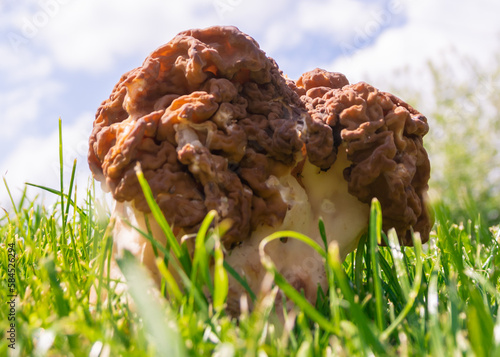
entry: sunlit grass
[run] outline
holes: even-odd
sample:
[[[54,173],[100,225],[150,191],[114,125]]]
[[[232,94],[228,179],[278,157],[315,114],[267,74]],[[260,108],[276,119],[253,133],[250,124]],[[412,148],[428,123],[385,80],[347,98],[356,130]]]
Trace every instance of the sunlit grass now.
[[[57,205],[45,206],[23,194],[10,211],[0,218],[0,290],[2,297],[0,312],[0,330],[7,331],[10,325],[5,294],[8,290],[8,244],[15,245],[16,315],[16,350],[10,349],[6,334],[0,341],[0,355],[41,356],[200,356],[215,354],[221,356],[287,356],[291,355],[336,356],[413,356],[500,355],[499,282],[500,273],[499,228],[484,226],[478,214],[471,213],[469,221],[451,222],[451,207],[441,204],[434,205],[436,222],[429,243],[422,246],[418,235],[414,235],[414,247],[401,247],[394,231],[380,232],[380,206],[376,200],[372,204],[369,233],[361,239],[358,249],[341,262],[335,245],[320,245],[295,232],[276,232],[261,243],[261,259],[274,283],[266,293],[252,296],[254,309],[243,312],[238,321],[228,317],[223,309],[227,293],[227,279],[230,274],[244,282],[223,260],[220,240],[225,229],[224,222],[214,228],[215,212],[209,213],[195,238],[195,252],[192,258],[183,243],[170,240],[166,247],[155,243],[156,251],[166,256],[156,260],[163,278],[160,290],[153,288],[144,269],[128,254],[117,261],[128,281],[129,294],[121,295],[113,290],[114,283],[107,278],[112,244],[108,211],[97,201],[93,184],[85,193],[85,202],[77,206],[74,170],[68,187],[48,190],[58,197]],[[316,304],[312,305],[281,276],[265,253],[265,245],[272,240],[284,237],[298,239],[322,255],[328,276],[330,290],[319,293]],[[291,311],[274,311],[274,302],[278,287],[296,304]],[[176,283],[165,265],[177,261],[182,281]],[[170,228],[158,215],[161,226],[168,236]],[[90,304],[91,291],[97,292],[97,304]],[[214,259],[215,273],[209,274],[209,262]],[[140,180],[148,199],[147,182]],[[387,246],[378,246],[382,240]],[[150,204],[155,212],[154,200]]]

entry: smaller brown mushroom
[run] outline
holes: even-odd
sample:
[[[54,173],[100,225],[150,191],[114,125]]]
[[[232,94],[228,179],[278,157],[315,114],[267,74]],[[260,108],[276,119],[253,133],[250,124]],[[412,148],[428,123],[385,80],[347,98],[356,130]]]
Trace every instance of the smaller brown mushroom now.
[[[350,165],[344,171],[344,177],[348,184],[348,191],[362,202],[369,204],[375,196],[381,203],[383,214],[383,227],[386,231],[395,227],[402,244],[412,245],[411,230],[419,232],[424,243],[428,241],[432,223],[427,205],[428,182],[430,177],[430,163],[422,140],[429,130],[427,119],[415,109],[392,94],[382,92],[367,83],[359,83],[340,87],[333,85],[329,91],[323,82],[317,79],[324,72],[323,78],[343,76],[316,69],[303,75],[296,83],[301,84],[296,91],[307,88],[307,92],[301,98],[312,117],[332,128],[334,138],[337,138],[337,150],[346,152]]]

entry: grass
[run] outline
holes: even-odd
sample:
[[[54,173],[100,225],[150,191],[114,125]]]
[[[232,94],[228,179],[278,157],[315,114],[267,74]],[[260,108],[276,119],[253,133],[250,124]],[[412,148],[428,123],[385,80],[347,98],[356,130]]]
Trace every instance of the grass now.
[[[146,273],[131,255],[126,255],[117,262],[127,279],[130,295],[119,295],[112,289],[113,283],[106,278],[106,259],[110,256],[112,243],[110,234],[109,213],[97,199],[93,183],[85,194],[85,203],[78,207],[73,168],[67,192],[62,185],[49,191],[58,196],[58,204],[48,207],[27,198],[26,192],[0,220],[0,289],[2,298],[0,312],[0,355],[25,356],[313,356],[455,356],[470,355],[483,356],[500,355],[499,279],[500,275],[500,228],[486,226],[478,215],[472,214],[466,222],[451,222],[452,207],[437,202],[434,207],[436,221],[429,244],[421,246],[418,234],[414,238],[415,247],[400,247],[394,231],[380,232],[381,211],[378,202],[373,201],[369,231],[361,240],[358,249],[341,262],[335,245],[322,246],[295,232],[276,232],[261,244],[262,261],[274,283],[265,294],[255,296],[255,309],[244,311],[237,322],[224,312],[228,274],[235,274],[223,259],[220,240],[225,228],[223,224],[213,229],[210,224],[215,217],[213,212],[209,213],[196,238],[194,257],[187,256],[185,246],[171,240],[167,247],[156,245],[157,251],[176,254],[183,283],[178,285],[165,267],[171,256],[156,261],[164,278],[159,292],[149,294],[151,286]],[[320,294],[314,307],[287,283],[264,253],[263,248],[268,241],[285,237],[302,241],[323,256],[329,280],[329,290]],[[15,249],[15,350],[9,347],[9,288],[9,247]],[[282,311],[284,323],[280,322],[273,308],[278,286],[297,306],[290,311]],[[91,290],[107,294],[107,299],[99,299],[96,305],[89,302]],[[213,258],[216,266],[213,279],[208,272],[208,261]],[[159,215],[160,224],[168,236],[170,228]],[[202,292],[208,292],[212,298],[208,300]],[[384,247],[377,245],[381,241],[387,243]],[[147,195],[147,184],[143,181],[144,188]]]

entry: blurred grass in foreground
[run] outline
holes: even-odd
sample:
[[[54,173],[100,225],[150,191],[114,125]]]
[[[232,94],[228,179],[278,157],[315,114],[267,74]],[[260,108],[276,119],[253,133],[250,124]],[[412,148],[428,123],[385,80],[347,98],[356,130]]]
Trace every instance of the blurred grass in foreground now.
[[[191,272],[179,288],[166,274],[161,293],[149,294],[148,276],[130,255],[118,261],[129,282],[130,295],[120,296],[114,292],[104,272],[111,247],[111,238],[107,230],[108,212],[93,209],[100,206],[92,189],[87,192],[85,205],[79,207],[66,195],[60,195],[62,201],[52,207],[41,206],[23,196],[13,212],[1,218],[0,265],[7,266],[7,244],[14,243],[16,252],[16,285],[18,296],[16,303],[16,350],[9,350],[5,334],[0,341],[0,354],[44,356],[185,356],[216,355],[220,356],[357,355],[429,355],[448,356],[473,354],[483,356],[500,354],[498,306],[500,299],[499,280],[500,275],[499,228],[480,225],[481,220],[454,222],[450,220],[449,207],[442,204],[435,206],[436,224],[429,244],[422,247],[416,235],[414,248],[400,247],[394,232],[380,235],[380,208],[376,200],[372,206],[370,230],[357,249],[341,264],[334,246],[327,248],[312,244],[299,235],[290,239],[299,239],[322,253],[329,276],[330,290],[319,296],[316,306],[310,305],[275,272],[272,262],[263,260],[276,283],[298,306],[285,314],[285,324],[280,323],[273,311],[276,289],[270,289],[266,295],[256,297],[254,311],[243,313],[238,322],[227,317],[221,307],[225,299],[224,274],[228,274],[221,261],[218,229],[209,228],[211,217],[197,238],[197,264],[189,258],[187,263]],[[94,306],[89,304],[89,293],[92,286],[98,291],[107,292],[108,298]],[[219,276],[212,282],[206,264],[213,254],[219,261]],[[7,307],[0,308],[0,331],[8,331]],[[8,290],[6,270],[0,270],[0,292]],[[378,247],[377,238],[385,239],[389,247]],[[207,300],[200,291],[209,291],[215,299]],[[290,234],[276,232],[269,240]],[[158,259],[160,268],[165,261]]]

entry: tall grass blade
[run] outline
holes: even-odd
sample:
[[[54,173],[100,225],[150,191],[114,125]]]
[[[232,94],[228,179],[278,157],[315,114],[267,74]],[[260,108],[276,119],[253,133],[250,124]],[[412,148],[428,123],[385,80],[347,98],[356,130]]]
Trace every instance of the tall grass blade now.
[[[494,323],[488,308],[484,304],[481,294],[478,289],[472,289],[470,292],[470,302],[467,307],[467,328],[470,338],[470,342],[476,356],[490,356],[493,348],[493,341]]]
[[[59,131],[59,162],[60,168],[59,166],[60,174],[60,195],[61,217],[62,221],[61,240],[61,244],[64,245],[66,241],[66,225],[67,215],[65,214],[64,203],[64,177],[63,154],[63,150],[62,127],[62,121],[59,117],[58,127]]]
[[[348,279],[342,268],[338,245],[334,244],[331,244],[328,252],[328,262],[335,275],[337,283],[342,293],[349,303],[349,310],[352,317],[352,321],[355,321],[357,327],[363,341],[369,345],[373,352],[382,355],[388,354],[387,349],[382,344],[378,336],[375,334],[368,318],[363,311],[361,307],[354,297],[354,294],[349,284]]]
[[[72,171],[70,180],[69,189],[67,196],[69,198],[71,197],[73,190],[75,178],[76,168],[77,162],[76,158],[73,163]],[[76,206],[76,204],[70,199],[68,199],[66,203],[65,216],[67,217],[69,213],[69,209],[70,205]]]
[[[421,287],[423,271],[422,252],[422,245],[420,235],[417,233],[413,233],[413,241],[415,252],[416,265],[415,270],[416,272],[411,289],[408,288],[408,292],[404,293],[406,297],[406,303],[403,309],[386,330],[381,334],[380,338],[382,341],[387,339],[405,319],[413,307]],[[403,257],[399,254],[394,257],[397,273],[398,271],[398,278],[400,273],[404,275],[406,270],[402,264]],[[397,253],[399,244],[394,230],[389,231],[389,240],[393,245]],[[408,279],[406,275],[402,280]],[[409,282],[405,282],[404,284],[409,284]]]
[[[410,284],[407,271],[403,253],[395,229],[390,229],[387,234],[389,242],[389,246],[391,251],[397,276],[398,281],[403,293],[402,297],[406,297],[410,295]],[[419,257],[417,254],[417,260]]]
[[[59,197],[63,196],[67,200],[69,204],[75,207],[78,213],[86,217],[87,217],[87,213],[84,212],[67,194],[63,193],[61,193],[61,191],[54,189],[41,185],[26,182],[26,185],[41,189],[48,192],[53,194]]]
[[[168,293],[169,293],[170,301],[174,298],[177,303],[181,303],[184,296],[179,287],[175,279],[172,274],[167,267],[164,260],[159,257],[155,260],[160,273],[165,280]]]
[[[220,239],[217,235],[214,235],[215,241],[215,248],[214,255],[215,253],[214,264],[214,282],[213,301],[213,305],[216,312],[220,311],[223,308],[228,294],[229,288],[228,276],[223,264],[224,258],[222,247]]]
[[[378,252],[378,245],[381,244],[382,214],[380,203],[376,198],[374,198],[371,205],[369,231],[370,244],[371,266],[372,270],[373,286],[375,297],[376,320],[379,330],[382,331],[385,327],[384,313],[383,312],[382,286],[380,274],[380,266]]]
[[[4,185],[8,194],[12,207],[16,216],[18,215],[18,210],[15,203],[10,190],[9,186],[5,177],[4,175],[3,179]]]
[[[323,218],[319,217],[321,218],[318,221],[318,226],[320,234],[320,236],[324,245],[324,248],[326,252],[328,249],[328,242],[326,233],[326,229],[325,227]]]
[[[208,288],[211,294],[213,294],[213,285],[212,280],[210,276],[209,265],[209,255],[206,248],[206,243],[207,235],[209,228],[217,214],[216,210],[211,210],[205,217],[197,233],[195,240],[195,248],[193,258],[191,274],[191,281],[197,282],[198,277],[198,273],[202,273],[202,278],[204,282]]]
[[[438,278],[437,271],[433,269],[429,282],[429,286],[427,298],[427,310],[429,322],[430,338],[430,344],[434,355],[439,356],[445,355],[445,346],[443,346],[443,333],[440,328],[438,312],[439,301],[438,286]]]
[[[102,288],[106,285],[104,284],[105,276],[105,266],[111,264],[109,260],[111,256],[113,242],[112,233],[111,233],[114,227],[115,221],[112,219],[109,223],[104,234],[103,239],[104,243],[104,247],[101,247],[100,260],[97,266],[98,267],[97,276],[98,282],[97,280],[96,295],[97,296],[96,307],[97,311],[99,312],[101,308]],[[109,279],[107,279],[108,283],[109,283]],[[109,284],[106,286],[109,288]]]
[[[151,189],[144,176],[139,164],[136,167],[136,174],[144,194],[149,207],[153,215],[166,237],[169,246],[172,250],[174,254],[180,262],[183,268],[189,276],[191,272],[191,260],[189,256],[181,247],[164,216],[161,210],[155,200]]]

